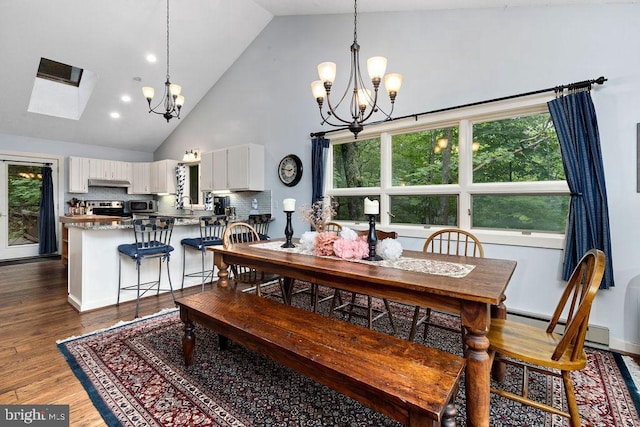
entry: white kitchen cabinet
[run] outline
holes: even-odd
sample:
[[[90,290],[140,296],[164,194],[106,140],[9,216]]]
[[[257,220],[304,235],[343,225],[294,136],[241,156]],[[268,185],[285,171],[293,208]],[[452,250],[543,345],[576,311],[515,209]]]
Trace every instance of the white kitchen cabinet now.
[[[200,187],[201,191],[213,191],[213,152],[205,152],[201,153],[200,164]]]
[[[150,188],[152,194],[176,194],[176,174],[175,169],[179,162],[175,160],[162,160],[151,163],[150,170]]]
[[[111,168],[111,179],[117,180],[130,181],[132,180],[132,164],[128,162],[120,161],[111,161],[110,170]]]
[[[264,158],[264,146],[255,144],[247,144],[227,148],[227,189],[233,191],[251,190],[252,191],[264,191],[264,175],[265,171]]]
[[[111,160],[97,159],[89,159],[89,178],[93,179],[116,180],[122,180],[131,181],[131,164],[127,162]]]
[[[227,190],[227,149],[221,149],[201,154],[200,169],[201,180],[200,185],[202,191],[212,191]]]
[[[131,171],[131,185],[128,189],[128,194],[151,194],[150,177],[151,163],[145,162],[141,162],[137,163],[130,163]]]
[[[106,179],[106,174],[107,164],[108,160],[99,159],[95,159],[91,158],[93,159],[89,159],[89,179]]]
[[[88,193],[88,184],[90,164],[89,163],[89,159],[77,157],[69,157],[69,170],[68,193]]]

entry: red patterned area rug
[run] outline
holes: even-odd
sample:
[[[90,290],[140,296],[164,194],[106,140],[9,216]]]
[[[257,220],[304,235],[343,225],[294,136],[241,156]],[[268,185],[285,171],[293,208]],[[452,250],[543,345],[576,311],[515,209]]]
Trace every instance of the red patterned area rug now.
[[[193,366],[186,368],[182,360],[181,341],[183,330],[177,311],[173,310],[83,336],[58,342],[59,348],[108,425],[115,426],[398,426],[395,422],[339,394],[236,344],[222,352],[217,349],[217,335],[203,328],[196,327],[197,343]],[[637,407],[638,392],[620,355],[603,350],[589,349],[588,368],[573,376],[583,426],[640,426]],[[490,424],[494,426],[562,426],[569,424],[561,417],[553,416],[492,395]],[[530,379],[531,395],[564,406],[561,384],[534,376]],[[461,351],[460,336],[437,328],[430,328],[425,343],[457,353]],[[400,336],[407,336],[412,308],[395,304],[393,308]],[[465,426],[464,389],[460,389],[456,401],[459,425]],[[518,380],[515,372],[508,369],[506,387],[518,388]],[[309,305],[305,296],[297,296],[296,305]],[[390,327],[382,323],[375,325],[383,330]],[[450,318],[443,318],[443,322],[456,322]]]

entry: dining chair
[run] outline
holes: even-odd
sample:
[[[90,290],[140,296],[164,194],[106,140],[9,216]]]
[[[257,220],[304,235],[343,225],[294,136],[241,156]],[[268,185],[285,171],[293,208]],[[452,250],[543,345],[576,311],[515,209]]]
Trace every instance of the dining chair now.
[[[227,226],[227,222],[225,218],[218,218],[214,216],[201,216],[199,219],[199,227],[200,237],[184,238],[180,241],[183,249],[183,259],[182,280],[181,289],[184,289],[184,277],[196,277],[201,276],[202,282],[202,291],[204,291],[205,282],[210,276],[213,281],[213,273],[214,271],[213,264],[211,269],[205,269],[205,264],[206,252],[207,247],[212,246],[222,245],[222,237]],[[194,250],[199,252],[201,260],[201,267],[199,271],[191,273],[185,273],[186,259],[186,254],[187,250]]]
[[[175,298],[171,281],[169,264],[170,254],[174,249],[170,244],[171,237],[175,219],[163,217],[144,219],[136,219],[132,221],[135,243],[120,244],[117,248],[119,253],[118,288],[117,305],[119,305],[121,290],[137,290],[135,316],[137,319],[139,312],[139,301],[147,292],[155,288],[158,295],[161,290],[169,290],[175,303]],[[135,262],[137,274],[137,284],[122,286],[122,257],[127,257]],[[158,277],[155,281],[141,282],[141,264],[144,259],[153,259],[158,258]],[[161,277],[163,260],[167,263],[166,267],[169,287],[168,289],[161,289]]]
[[[248,224],[254,228],[258,234],[261,240],[269,240],[270,238],[268,234],[269,230],[269,226],[271,221],[271,214],[250,214],[248,218]]]
[[[521,394],[492,387],[491,392],[495,394],[541,410],[569,418],[573,427],[580,427],[580,418],[571,379],[571,372],[583,369],[587,363],[584,345],[592,303],[601,283],[605,269],[606,256],[601,250],[591,249],[582,258],[574,270],[546,329],[506,319],[493,319],[487,337],[490,342],[489,352],[494,363],[502,362],[521,368],[523,376]],[[528,395],[529,371],[562,378],[569,412],[561,410],[556,407],[531,399]]]
[[[476,236],[469,232],[461,229],[453,228],[447,228],[435,232],[428,237],[423,246],[423,252],[427,252],[472,257],[484,257],[484,250],[482,244]],[[425,309],[425,314],[420,318],[421,307],[416,305],[408,340],[413,341],[420,325],[424,323],[424,337],[426,340],[429,326],[435,326],[444,329],[456,331],[462,333],[462,341],[464,344],[464,328],[461,326],[455,329],[439,323],[431,321],[432,309],[427,307]]]
[[[296,290],[292,293],[292,297],[296,295],[302,294],[306,294],[310,295],[311,301],[311,305],[313,312],[317,312],[319,304],[332,300],[334,296],[335,291],[329,295],[322,298],[320,298],[320,285],[312,283],[309,283],[309,286]],[[334,232],[338,234],[342,231],[342,226],[336,222],[330,221],[323,224],[321,228],[316,231],[329,231]],[[342,300],[340,300],[340,304],[342,304]]]
[[[243,289],[243,291],[255,288],[257,295],[262,296],[262,292],[261,288],[270,284],[278,283],[280,290],[280,294],[268,294],[284,299],[283,280],[281,276],[274,274],[264,272],[247,266],[237,265],[231,265],[230,268],[232,273],[235,286],[242,285],[247,285],[247,289]],[[235,222],[228,225],[223,235],[222,241],[225,249],[229,248],[236,244],[251,242],[256,242],[261,240],[259,235],[253,227],[247,223],[241,222]]]
[[[342,303],[342,292],[347,292],[336,289],[331,300],[331,305],[329,313],[340,312],[348,314],[348,322],[353,317],[365,317],[368,322],[368,328],[373,330],[373,323],[387,315],[394,335],[398,332],[397,331],[389,303],[386,298],[382,298],[384,309],[375,308],[373,302],[373,297],[369,295],[365,295],[366,301],[366,305],[359,303],[356,292],[351,292],[351,298],[346,302]],[[398,235],[397,232],[392,232],[376,230],[376,236],[379,242],[387,238],[397,239]],[[359,236],[368,236],[368,230],[361,230],[357,232]],[[360,310],[364,310],[366,314],[359,313]]]

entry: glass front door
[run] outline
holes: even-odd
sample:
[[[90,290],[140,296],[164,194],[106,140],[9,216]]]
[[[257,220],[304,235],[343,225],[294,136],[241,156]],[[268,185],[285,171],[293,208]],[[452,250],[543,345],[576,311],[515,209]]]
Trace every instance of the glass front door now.
[[[42,179],[42,163],[33,163],[11,159],[4,159],[0,164],[0,177],[2,177],[2,185],[0,185],[0,259],[8,259],[37,256],[39,248],[39,210]]]

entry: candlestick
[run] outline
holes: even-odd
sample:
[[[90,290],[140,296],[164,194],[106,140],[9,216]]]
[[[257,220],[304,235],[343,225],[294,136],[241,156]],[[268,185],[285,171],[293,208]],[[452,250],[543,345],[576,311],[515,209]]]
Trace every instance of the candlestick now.
[[[293,230],[291,220],[291,218],[293,211],[285,211],[287,218],[286,224],[284,232],[285,233],[286,241],[285,243],[280,246],[283,248],[294,248],[295,246],[292,242]]]
[[[367,197],[364,201],[364,211],[365,215],[378,215],[379,213],[379,204],[378,200],[371,200]]]
[[[369,230],[367,240],[369,247],[369,257],[363,259],[373,261],[379,261],[383,259],[376,254],[377,236],[375,228],[376,216],[375,214],[369,214]]]
[[[295,211],[295,204],[296,200],[292,198],[288,198],[283,200],[283,211],[287,212],[291,212]]]

